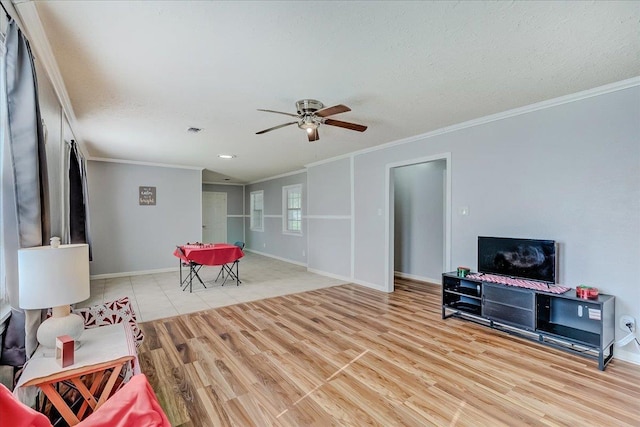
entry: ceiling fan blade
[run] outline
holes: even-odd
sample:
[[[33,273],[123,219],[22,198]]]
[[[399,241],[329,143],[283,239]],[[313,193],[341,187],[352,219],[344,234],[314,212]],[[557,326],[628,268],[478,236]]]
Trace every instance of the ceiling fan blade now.
[[[337,114],[346,112],[351,111],[351,109],[344,105],[341,104],[325,108],[317,111],[316,110],[315,115],[322,117],[326,117]]]
[[[311,133],[307,133],[309,142],[313,142],[319,140],[319,133],[317,128],[315,128]]]
[[[256,109],[259,111],[274,113],[286,115],[298,118],[299,116],[300,115],[290,113],[277,111],[273,110],[263,109]]]
[[[331,119],[325,119],[323,122],[324,124],[334,126],[340,127],[356,131],[363,132],[367,129],[367,126],[362,125],[353,123],[347,122]]]
[[[287,126],[299,123],[296,121],[292,121],[294,122],[291,122],[283,124],[266,129],[258,132],[255,133],[257,134],[263,134],[267,132],[281,128]]]

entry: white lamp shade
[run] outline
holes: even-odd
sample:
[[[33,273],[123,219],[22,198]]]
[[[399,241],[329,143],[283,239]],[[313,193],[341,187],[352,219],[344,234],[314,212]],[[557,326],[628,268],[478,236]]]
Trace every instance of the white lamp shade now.
[[[19,306],[24,309],[38,309],[68,305],[89,299],[90,293],[89,252],[87,244],[72,244],[56,247],[46,246],[20,249],[18,253],[19,271]]]

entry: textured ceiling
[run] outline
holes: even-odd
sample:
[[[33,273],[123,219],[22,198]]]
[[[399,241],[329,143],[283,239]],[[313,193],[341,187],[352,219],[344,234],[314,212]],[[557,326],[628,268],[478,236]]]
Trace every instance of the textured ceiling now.
[[[35,2],[35,7],[63,79],[75,117],[75,131],[89,157],[202,167],[212,172],[204,180],[228,178],[233,182],[247,182],[300,169],[306,164],[423,133],[476,118],[640,75],[640,2],[345,2],[67,1]],[[255,111],[262,108],[295,113],[295,100],[314,97],[327,105],[345,103],[353,111],[333,117],[370,126],[364,134],[324,125],[320,129],[320,142],[309,143],[304,132],[293,125],[258,136],[254,132],[290,121],[288,116]],[[205,128],[198,134],[186,133],[190,126]],[[218,159],[220,153],[236,154],[233,160]],[[34,3],[15,4],[22,16],[21,9]],[[33,18],[23,17],[28,31]]]

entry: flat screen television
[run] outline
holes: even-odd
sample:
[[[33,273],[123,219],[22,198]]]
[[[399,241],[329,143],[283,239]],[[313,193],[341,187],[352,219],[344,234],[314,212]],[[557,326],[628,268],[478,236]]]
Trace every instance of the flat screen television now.
[[[556,277],[556,245],[554,240],[543,240],[478,236],[478,272],[483,273],[495,274],[550,283],[555,283]]]

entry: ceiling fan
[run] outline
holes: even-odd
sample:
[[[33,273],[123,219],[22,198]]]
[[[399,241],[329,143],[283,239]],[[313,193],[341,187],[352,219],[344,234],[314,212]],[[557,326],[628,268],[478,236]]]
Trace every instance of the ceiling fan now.
[[[282,114],[296,118],[296,120],[257,132],[255,134],[263,134],[270,131],[291,125],[297,124],[299,128],[306,131],[310,142],[319,140],[318,127],[323,124],[340,127],[361,132],[366,130],[368,126],[327,118],[331,116],[352,110],[348,107],[341,104],[325,108],[324,104],[319,101],[311,99],[304,99],[296,102],[297,114],[264,109],[257,109],[260,111]]]

